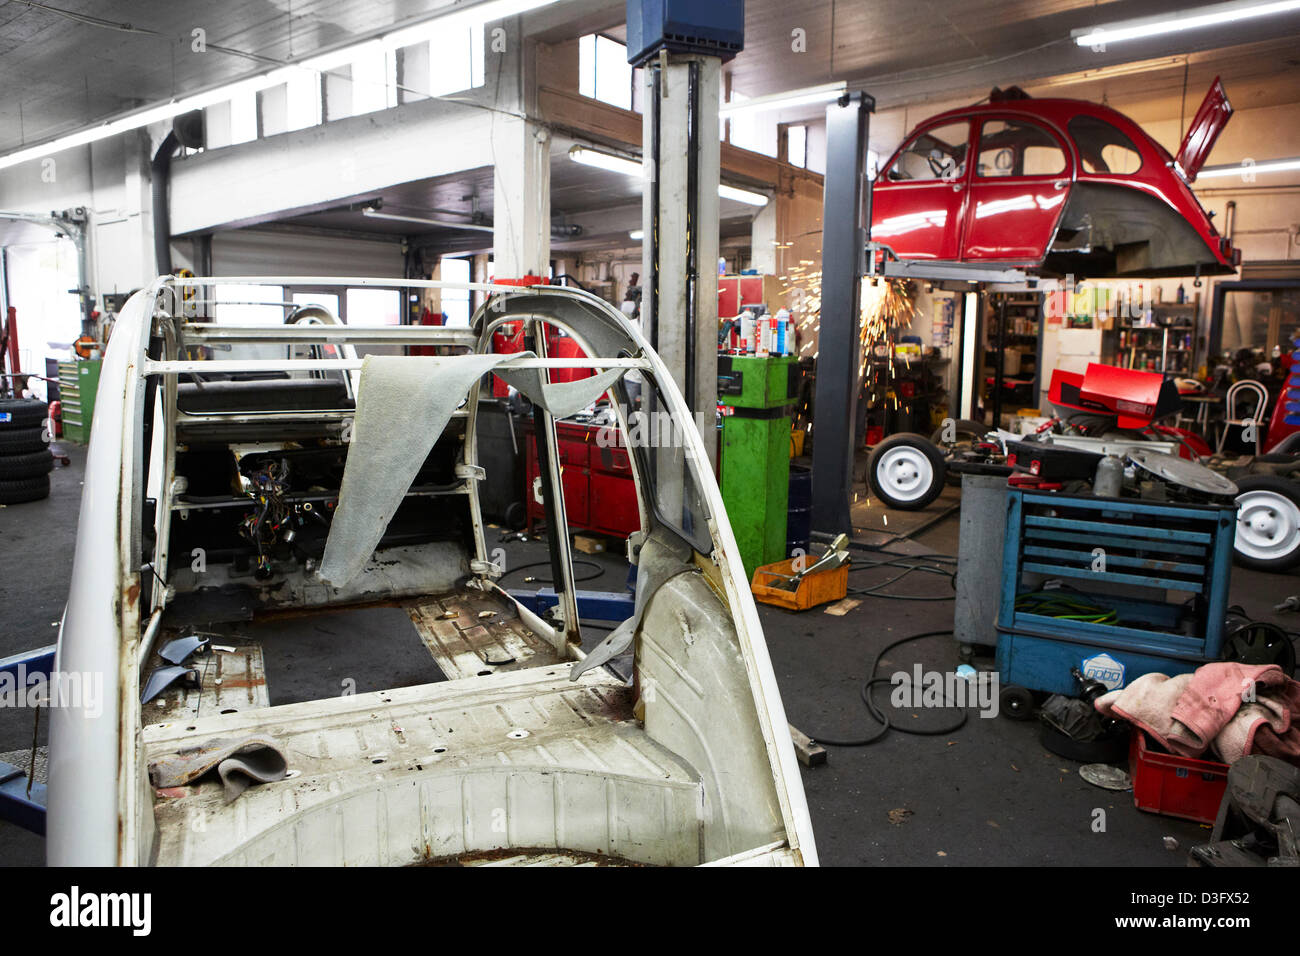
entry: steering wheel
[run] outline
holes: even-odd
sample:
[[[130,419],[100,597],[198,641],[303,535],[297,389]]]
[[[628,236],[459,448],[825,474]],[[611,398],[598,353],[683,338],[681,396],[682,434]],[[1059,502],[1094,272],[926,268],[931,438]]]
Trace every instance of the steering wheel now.
[[[945,174],[952,165],[950,157],[945,157],[939,150],[935,149],[930,152],[926,158],[928,164],[931,170],[937,178],[943,178]]]

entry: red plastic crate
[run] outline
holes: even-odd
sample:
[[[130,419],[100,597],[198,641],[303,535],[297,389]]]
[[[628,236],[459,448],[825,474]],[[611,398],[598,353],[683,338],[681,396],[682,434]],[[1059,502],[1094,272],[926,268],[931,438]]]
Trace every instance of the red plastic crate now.
[[[1145,732],[1134,729],[1130,752],[1130,766],[1135,806],[1141,810],[1187,819],[1206,824],[1214,824],[1227,784],[1228,765],[1218,762],[1180,756],[1154,749]]]

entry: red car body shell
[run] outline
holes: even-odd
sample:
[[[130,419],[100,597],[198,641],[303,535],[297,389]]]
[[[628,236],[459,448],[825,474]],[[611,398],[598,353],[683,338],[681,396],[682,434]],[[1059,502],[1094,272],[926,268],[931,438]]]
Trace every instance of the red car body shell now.
[[[1148,230],[1157,236],[1169,226],[1155,221],[1165,214],[1187,223],[1201,242],[1198,248],[1190,236],[1178,251],[1191,261],[1180,274],[1232,272],[1239,257],[1225,238],[1219,235],[1183,176],[1192,180],[1231,111],[1216,79],[1179,154],[1192,167],[1184,171],[1171,154],[1122,113],[1091,102],[1066,99],[1004,99],[942,112],[920,123],[882,167],[872,189],[872,239],[891,247],[900,258],[990,262],[1034,268],[1044,266],[1062,227],[1062,215],[1073,194],[1083,189],[1091,195],[1105,195],[1108,214],[1123,220],[1127,199],[1154,223]],[[980,156],[981,132],[988,121],[1031,123],[1039,145],[1047,145],[1046,134],[1064,155],[1064,169],[1051,174],[983,174],[985,166],[965,159]],[[960,169],[948,168],[949,175],[909,180],[896,164],[911,145],[924,150],[926,133],[963,122],[970,124]],[[1112,172],[1096,160],[1100,150],[1086,155],[1071,131],[1071,122],[1083,117],[1106,124],[1104,136],[1116,130],[1137,153],[1141,161],[1133,172]],[[1182,262],[1162,262],[1144,269],[1139,259],[1128,268],[1115,270],[1115,275],[1175,275]],[[1102,278],[1105,268],[1084,273]]]

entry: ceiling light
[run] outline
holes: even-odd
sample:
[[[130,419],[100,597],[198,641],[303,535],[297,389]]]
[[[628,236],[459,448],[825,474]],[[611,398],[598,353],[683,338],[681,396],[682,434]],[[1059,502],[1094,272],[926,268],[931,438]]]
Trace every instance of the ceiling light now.
[[[630,239],[640,241],[644,239],[644,230],[640,229],[632,230],[628,233]]]
[[[569,149],[569,158],[584,165],[632,176],[643,177],[643,168],[640,161],[590,148],[576,145]]]
[[[1198,29],[1300,10],[1300,0],[1278,0],[1262,3],[1257,0],[1235,0],[1228,2],[1195,8],[1169,16],[1160,16],[1128,20],[1105,26],[1073,30],[1071,36],[1080,47],[1104,48],[1107,44]]]
[[[1237,176],[1250,177],[1256,174],[1263,173],[1300,170],[1300,158],[1287,159],[1209,167],[1202,168],[1198,173],[1198,179]]]
[[[772,111],[802,105],[830,102],[837,99],[847,91],[847,82],[841,81],[824,85],[730,102],[720,106],[719,115],[723,118],[729,118],[737,115]]]
[[[769,200],[766,195],[759,193],[741,189],[720,183],[718,191],[720,197],[755,206],[766,206]]]
[[[552,5],[560,0],[488,0],[482,3],[457,9],[410,26],[400,28],[382,36],[346,46],[247,78],[131,113],[47,142],[15,151],[0,157],[0,169],[108,138],[195,110],[202,109],[286,83],[290,76],[301,70],[324,73],[351,63],[371,52],[392,50],[426,41],[449,30],[470,28]]]
[[[575,145],[569,149],[569,158],[582,164],[605,170],[639,178],[644,176],[642,164],[636,160],[584,146]],[[717,189],[720,197],[755,206],[765,206],[769,202],[767,195],[726,185],[721,183]]]

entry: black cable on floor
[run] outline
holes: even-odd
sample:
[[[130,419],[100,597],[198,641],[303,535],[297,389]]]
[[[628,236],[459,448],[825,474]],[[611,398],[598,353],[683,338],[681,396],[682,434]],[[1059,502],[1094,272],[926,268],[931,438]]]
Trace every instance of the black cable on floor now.
[[[574,567],[582,565],[595,569],[594,572],[580,577],[575,575],[574,583],[581,583],[599,578],[605,573],[606,569],[595,562],[579,559],[572,562]],[[533,567],[543,566],[550,567],[550,559],[546,560],[530,562],[510,568],[501,575],[503,577],[514,572]],[[547,584],[553,584],[554,580],[549,577],[536,577],[536,583]]]
[[[882,589],[900,580],[908,574],[918,571],[946,576],[955,592],[955,570],[922,564],[903,564],[899,562],[913,556],[900,555],[885,561],[866,563],[855,563],[850,567],[850,571],[871,570],[881,567],[900,567],[905,568],[901,573],[881,583],[870,587],[850,588],[847,593],[856,596],[868,596],[899,600],[924,601],[945,601],[954,599],[956,595],[906,595],[882,593]]]
[[[916,736],[939,736],[954,732],[964,726],[969,715],[963,709],[959,720],[950,726],[933,729],[917,729],[892,724],[887,713],[881,710],[872,697],[873,687],[882,683],[892,683],[890,678],[876,676],[880,660],[892,649],[906,643],[933,636],[952,636],[952,630],[937,630],[917,634],[901,638],[889,644],[876,653],[872,660],[868,679],[861,687],[860,695],[870,714],[882,725],[877,732],[868,737],[855,739],[835,739],[805,730],[813,740],[823,745],[853,747],[870,745],[883,738],[891,729]],[[945,697],[945,705],[954,706],[949,705]]]

